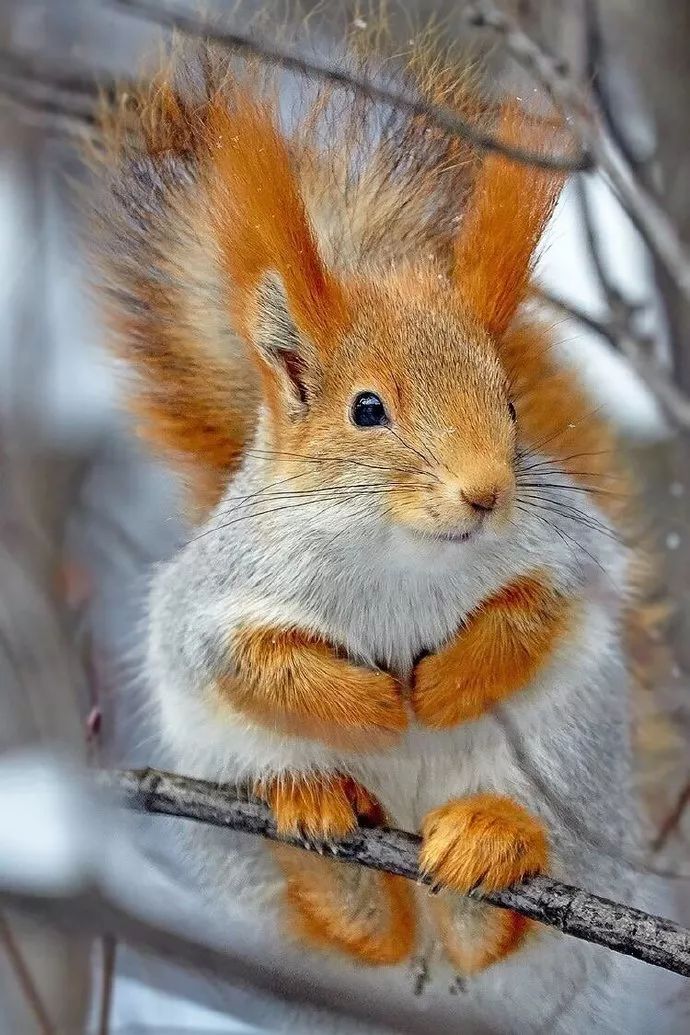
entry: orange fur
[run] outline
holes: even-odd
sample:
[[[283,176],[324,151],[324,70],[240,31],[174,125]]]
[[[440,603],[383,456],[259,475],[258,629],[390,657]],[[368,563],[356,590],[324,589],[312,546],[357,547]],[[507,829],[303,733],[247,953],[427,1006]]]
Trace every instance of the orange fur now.
[[[308,220],[287,144],[277,129],[275,115],[266,104],[236,89],[229,106],[226,98],[211,105],[208,115],[209,150],[212,173],[210,187],[212,208],[226,268],[236,296],[234,307],[236,324],[245,334],[249,333],[249,311],[253,293],[266,272],[273,270],[282,276],[293,316],[299,328],[324,349],[348,321],[343,292],[337,280],[323,264]]]
[[[183,475],[195,521],[215,506],[242,458],[243,449],[254,430],[259,378],[241,347],[227,348],[228,329],[213,306],[219,277],[208,254],[209,222],[207,201],[190,187],[189,172],[194,157],[203,152],[203,111],[175,90],[164,71],[148,86],[122,95],[116,107],[102,111],[103,150],[93,157],[100,163],[109,191],[96,205],[93,217],[101,246],[98,257],[105,288],[103,295],[113,351],[127,361],[135,376],[128,387],[127,402],[138,432],[148,446],[174,464]]]
[[[456,246],[455,279],[461,294],[471,312],[490,333],[499,338],[507,329],[526,294],[535,259],[537,245],[548,222],[563,185],[564,176],[511,161],[495,152],[485,158],[478,174]],[[500,124],[501,138],[507,142],[524,146],[524,137],[538,136],[537,124],[528,120],[515,102],[505,104]]]
[[[286,908],[288,929],[298,938],[322,949],[335,949],[367,965],[394,965],[408,958],[415,943],[415,914],[412,888],[405,879],[388,874],[369,871],[356,872],[360,868],[310,855],[306,858],[296,850],[280,847],[276,853],[287,883]]]
[[[379,804],[364,788],[351,778],[342,776],[295,776],[281,776],[259,782],[254,789],[256,795],[267,801],[274,815],[279,833],[289,835],[304,835],[318,839],[339,838],[356,828],[359,816],[371,821],[382,821],[382,812]]]
[[[527,876],[545,871],[548,861],[548,841],[543,825],[520,805],[510,799],[490,793],[486,793],[449,802],[429,813],[422,824],[423,843],[420,854],[420,870],[451,890],[464,894],[475,888],[485,893],[508,887]]]
[[[363,871],[312,855],[307,856],[288,847],[274,846],[274,854],[286,880],[285,917],[288,928],[294,936],[323,948],[337,949],[363,962],[373,965],[395,964],[408,956],[414,943],[415,923],[412,889],[405,880],[390,875]],[[256,784],[255,793],[269,803],[280,833],[322,839],[339,838],[354,830],[361,818],[369,825],[381,825],[385,818],[381,805],[363,787],[351,778],[340,776],[297,776],[276,778]]]
[[[414,713],[421,723],[439,729],[478,718],[503,698],[522,689],[547,660],[555,645],[563,640],[573,616],[573,604],[550,589],[546,573],[536,572],[531,576],[515,580],[481,605],[452,642],[440,651],[421,660],[415,669],[412,702]]]
[[[263,726],[297,736],[312,737],[343,746],[373,749],[381,746],[400,734],[407,724],[400,688],[396,681],[387,673],[354,665],[342,658],[321,638],[292,629],[250,628],[233,633],[230,650],[234,674],[219,681],[216,688],[220,701],[228,700],[234,710],[239,710]]]
[[[488,907],[464,900],[462,906],[463,916],[459,917],[455,914],[452,901],[441,895],[431,900],[430,905],[432,915],[446,954],[460,974],[469,976],[485,969],[521,948],[528,936],[539,929],[540,925],[511,910]]]
[[[446,888],[464,895],[475,888],[486,893],[506,888],[526,877],[546,870],[549,856],[547,836],[543,824],[511,799],[487,793],[450,802],[428,813],[422,826],[421,871]],[[463,972],[480,970],[519,948],[532,925],[510,912],[501,915],[494,907],[477,905],[463,910],[465,929],[452,923],[452,907],[447,904],[437,907],[436,919],[443,942],[451,958]]]
[[[253,422],[251,411],[228,424],[228,415],[233,389],[253,395],[251,384],[230,378],[222,360],[210,354],[203,356],[191,329],[184,325],[176,298],[164,298],[153,290],[149,291],[142,280],[138,288],[139,297],[150,302],[138,315],[113,317],[113,326],[119,341],[129,343],[129,359],[133,358],[132,343],[139,341],[147,343],[136,356],[139,378],[130,394],[129,405],[137,432],[151,448],[177,464],[189,491],[193,517],[204,515],[217,503],[230,477],[241,461],[244,446]]]
[[[558,460],[554,475],[562,471],[588,490],[602,510],[623,525],[631,505],[629,493],[631,488],[613,430],[586,392],[576,371],[561,362],[557,363],[550,351],[552,339],[543,326],[530,322],[512,327],[500,341],[499,350],[515,399],[521,436],[527,444]]]

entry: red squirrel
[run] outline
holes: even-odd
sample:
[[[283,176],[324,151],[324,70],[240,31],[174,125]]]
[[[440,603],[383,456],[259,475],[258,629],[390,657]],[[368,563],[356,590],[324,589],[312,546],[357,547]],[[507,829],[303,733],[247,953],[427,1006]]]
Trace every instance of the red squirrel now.
[[[540,242],[563,186],[564,174],[523,164],[441,133],[430,120],[359,98],[343,88],[311,87],[288,115],[280,109],[278,74],[263,76],[208,54],[192,75],[185,60],[106,115],[97,242],[112,340],[137,374],[129,398],[143,437],[177,464],[187,486],[193,530],[185,547],[154,575],[149,622],[149,673],[163,732],[181,772],[244,785],[271,805],[280,831],[327,839],[345,834],[365,819],[421,832],[421,869],[448,893],[430,898],[396,876],[361,871],[288,848],[277,849],[284,915],[294,936],[370,965],[399,964],[431,939],[462,974],[480,972],[532,942],[536,924],[465,897],[471,889],[497,890],[541,871],[590,886],[603,865],[611,894],[624,880],[617,869],[587,857],[572,820],[621,845],[630,826],[628,688],[620,626],[628,603],[630,558],[619,537],[621,469],[612,432],[559,352],[529,293]],[[547,151],[557,145],[557,130],[510,98],[501,104],[481,103],[443,63],[414,49],[403,82],[418,98],[447,105],[507,142]],[[533,782],[521,751],[543,778]]]

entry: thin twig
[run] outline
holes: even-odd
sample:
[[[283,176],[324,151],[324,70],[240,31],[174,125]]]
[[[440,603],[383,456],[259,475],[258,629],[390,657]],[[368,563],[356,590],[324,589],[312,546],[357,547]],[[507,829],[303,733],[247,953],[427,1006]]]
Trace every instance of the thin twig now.
[[[611,315],[611,321],[620,321],[621,325],[629,328],[632,317],[643,307],[641,303],[628,302],[617,285],[613,281],[605,260],[601,244],[601,240],[583,176],[577,176],[575,183],[579,208],[588,249],[599,284],[605,296]]]
[[[433,883],[429,876],[420,872],[418,861],[421,839],[412,833],[382,828],[358,829],[349,836],[324,844],[278,834],[273,816],[266,805],[240,796],[232,788],[221,788],[211,783],[151,769],[102,772],[99,777],[100,786],[117,795],[123,804],[134,810],[183,818],[261,836],[302,848],[328,853],[335,859],[391,873],[421,883]],[[508,908],[573,936],[611,949],[685,976],[690,976],[690,932],[669,920],[657,917],[561,883],[545,876],[535,876],[509,889],[482,895],[472,891],[472,896],[502,908]]]
[[[568,124],[584,151],[591,156],[610,182],[621,203],[653,254],[661,261],[684,296],[690,300],[690,257],[669,216],[616,155],[601,132],[587,99],[563,62],[553,58],[522,30],[514,20],[489,2],[477,2],[467,9],[466,18],[473,27],[489,29],[502,39],[506,49],[541,85],[561,112],[567,117]]]
[[[653,151],[643,154],[632,144],[610,97],[606,82],[607,77],[604,71],[607,64],[608,51],[602,31],[600,10],[598,0],[584,0],[583,16],[585,24],[587,59],[587,75],[598,107],[610,137],[629,166],[634,172],[644,187],[656,195],[654,183],[655,155]]]
[[[76,74],[72,71],[51,66],[33,56],[20,54],[2,49],[0,53],[0,97],[14,104],[53,119],[58,118],[72,124],[72,128],[93,127],[96,122],[96,107],[100,97],[114,96],[114,88],[105,76],[101,78],[97,73]]]
[[[109,1035],[110,1029],[111,1010],[117,948],[117,941],[111,934],[105,934],[101,940],[102,950],[102,969],[101,994],[99,1010],[98,1035]]]
[[[580,171],[592,168],[592,162],[586,150],[571,156],[553,156],[520,148],[504,142],[451,110],[379,85],[369,77],[299,53],[263,39],[235,31],[223,30],[186,10],[159,0],[105,0],[109,5],[129,11],[139,17],[194,38],[202,38],[223,48],[257,57],[269,63],[311,78],[317,78],[337,86],[351,89],[364,96],[426,120],[450,134],[469,140],[480,150],[498,152],[516,161],[533,166],[564,171]]]
[[[10,925],[4,915],[0,912],[0,943],[4,948],[19,985],[23,992],[28,1006],[35,1020],[38,1029],[42,1035],[57,1035],[56,1030],[53,1026],[29,968],[19,947],[16,942]]]
[[[649,349],[635,336],[612,320],[594,317],[590,313],[551,293],[539,290],[536,294],[544,302],[565,316],[571,317],[599,335],[617,350],[621,350],[630,364],[651,391],[669,420],[679,429],[686,432],[690,431],[690,399],[675,383],[670,376],[649,353]]]
[[[666,845],[673,834],[678,828],[683,816],[690,805],[690,781],[683,788],[673,808],[666,817],[660,826],[659,830],[651,846],[653,851],[660,852]]]

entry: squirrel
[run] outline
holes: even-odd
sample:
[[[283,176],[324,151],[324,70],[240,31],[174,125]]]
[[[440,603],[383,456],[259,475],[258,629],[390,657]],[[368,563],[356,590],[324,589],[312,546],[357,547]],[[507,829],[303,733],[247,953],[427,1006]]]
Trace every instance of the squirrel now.
[[[445,893],[431,896],[395,875],[365,871],[283,846],[271,848],[280,878],[283,916],[293,937],[366,966],[401,965],[430,937],[456,972],[472,976],[526,954],[545,961],[555,937],[527,918],[467,897],[472,888],[491,892],[541,872],[615,896],[627,879],[615,858],[634,835],[636,822],[631,785],[629,684],[624,639],[634,557],[624,542],[626,476],[611,428],[557,350],[532,295],[532,273],[545,230],[564,185],[564,173],[519,162],[443,132],[431,120],[335,86],[310,84],[289,112],[281,101],[281,75],[209,50],[198,61],[188,56],[105,113],[96,242],[112,341],[136,374],[129,401],[144,440],[175,462],[187,487],[193,531],[181,551],[154,573],[149,616],[149,673],[163,733],[182,772],[246,787],[271,806],[279,831],[322,839],[344,836],[361,822],[396,826],[422,834],[420,867]],[[482,99],[455,68],[419,46],[396,76],[412,96],[452,109],[505,142],[548,152],[561,130],[510,98],[499,104]],[[380,69],[373,51],[363,64]]]

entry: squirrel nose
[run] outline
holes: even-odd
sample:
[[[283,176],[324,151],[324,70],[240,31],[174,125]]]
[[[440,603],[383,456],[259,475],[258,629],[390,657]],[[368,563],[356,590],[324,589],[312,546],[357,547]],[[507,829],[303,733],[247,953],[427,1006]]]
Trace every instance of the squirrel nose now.
[[[461,498],[474,510],[480,512],[490,512],[494,510],[497,504],[499,496],[499,487],[491,486],[489,487],[480,487],[465,489],[461,491]]]

